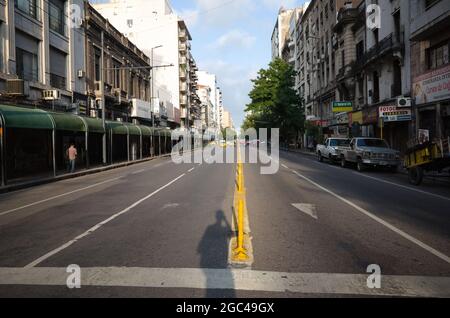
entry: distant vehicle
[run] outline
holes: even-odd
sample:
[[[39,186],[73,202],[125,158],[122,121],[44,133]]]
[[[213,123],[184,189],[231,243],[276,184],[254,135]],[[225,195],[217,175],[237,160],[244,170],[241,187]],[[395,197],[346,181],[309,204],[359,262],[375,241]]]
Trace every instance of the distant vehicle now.
[[[390,171],[395,172],[401,164],[400,157],[400,152],[390,148],[388,144],[385,140],[377,138],[355,138],[351,140],[349,147],[342,148],[340,152],[341,167],[345,168],[349,162],[356,164],[358,172],[362,172],[369,167],[379,167],[388,168]]]
[[[349,147],[350,145],[350,139],[346,138],[328,138],[323,145],[319,144],[316,148],[316,152],[318,157],[319,162],[323,162],[324,158],[328,159],[331,162],[337,162],[340,158],[340,154],[339,150],[342,148]]]

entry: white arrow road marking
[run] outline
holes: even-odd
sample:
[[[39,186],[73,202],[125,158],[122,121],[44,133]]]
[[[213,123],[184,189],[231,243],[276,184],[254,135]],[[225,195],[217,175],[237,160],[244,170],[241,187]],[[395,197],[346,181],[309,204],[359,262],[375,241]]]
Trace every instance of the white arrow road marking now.
[[[308,215],[317,220],[318,218],[316,206],[312,204],[292,204],[295,208]]]
[[[368,274],[305,273],[289,273],[232,269],[134,268],[128,267],[105,267],[103,268],[81,268],[81,287],[89,286],[102,287],[169,288],[185,288],[194,289],[258,291],[283,293],[287,292],[308,294],[382,296],[419,297],[439,297],[446,298],[450,297],[450,277],[393,276],[383,275],[381,289],[371,289],[367,287]],[[41,268],[0,268],[0,286],[22,285],[33,286],[66,286],[68,275],[65,268]]]
[[[384,220],[372,213],[366,210],[349,200],[328,189],[317,183],[305,176],[294,170],[291,171],[300,178],[310,183],[316,187],[336,198],[350,206],[364,215],[387,228],[396,233],[402,237],[432,254],[436,256],[450,265],[450,257],[419,240]]]

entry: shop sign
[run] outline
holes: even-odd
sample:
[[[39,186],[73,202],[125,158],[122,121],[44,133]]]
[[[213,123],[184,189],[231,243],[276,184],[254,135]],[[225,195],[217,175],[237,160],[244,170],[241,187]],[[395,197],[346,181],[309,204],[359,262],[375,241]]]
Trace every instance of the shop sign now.
[[[351,120],[350,118],[349,120],[352,125],[353,124],[358,124],[362,125],[363,123],[363,113],[360,111],[352,113],[350,113]]]
[[[382,118],[384,123],[391,122],[407,121],[411,121],[412,119],[412,113],[411,108],[400,108],[396,106],[383,106],[379,108],[379,116],[381,120]]]
[[[347,125],[349,122],[349,118],[348,113],[341,113],[343,114],[336,115],[336,124],[341,125]]]
[[[349,112],[353,111],[353,102],[340,102],[336,101],[332,103],[333,113],[338,113]]]
[[[440,101],[446,99],[450,99],[450,65],[442,68],[422,75],[417,77],[413,81],[413,96],[417,105]]]

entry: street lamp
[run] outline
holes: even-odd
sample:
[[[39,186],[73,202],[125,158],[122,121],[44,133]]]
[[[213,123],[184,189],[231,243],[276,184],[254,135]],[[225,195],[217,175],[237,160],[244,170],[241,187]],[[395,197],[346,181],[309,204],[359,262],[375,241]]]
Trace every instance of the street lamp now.
[[[155,126],[155,122],[154,103],[155,98],[154,95],[154,58],[153,51],[156,49],[163,47],[163,45],[157,45],[159,46],[152,47],[151,50],[151,96],[152,114],[152,125],[153,129]]]

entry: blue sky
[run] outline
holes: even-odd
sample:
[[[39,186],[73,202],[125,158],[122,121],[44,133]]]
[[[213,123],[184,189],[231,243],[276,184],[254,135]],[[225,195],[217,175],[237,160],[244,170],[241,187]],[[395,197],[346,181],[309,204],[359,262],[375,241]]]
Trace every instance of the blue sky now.
[[[225,108],[231,112],[236,127],[240,127],[245,115],[244,113],[245,105],[249,102],[248,94],[252,87],[251,78],[255,78],[258,70],[267,66],[271,58],[271,37],[277,14],[280,7],[291,8],[302,4],[304,0],[170,0],[173,8],[178,15],[185,19],[193,39],[192,44],[193,54],[200,70],[204,70],[217,75],[219,86],[222,88]],[[108,0],[98,0],[93,2],[105,2]]]
[[[245,105],[249,102],[248,94],[252,87],[251,78],[255,78],[258,70],[267,66],[271,58],[271,35],[276,21],[276,17],[280,6],[291,8],[302,4],[303,0],[171,0],[172,5],[175,11],[186,20],[193,38],[192,45],[193,54],[200,69],[215,73],[218,77],[218,83],[223,91],[225,108],[231,112],[236,127],[240,127],[244,117]]]

